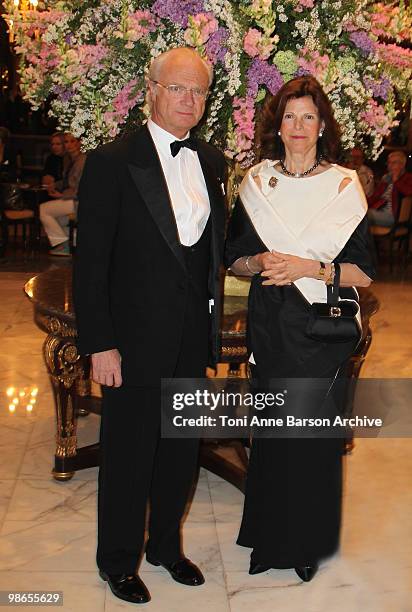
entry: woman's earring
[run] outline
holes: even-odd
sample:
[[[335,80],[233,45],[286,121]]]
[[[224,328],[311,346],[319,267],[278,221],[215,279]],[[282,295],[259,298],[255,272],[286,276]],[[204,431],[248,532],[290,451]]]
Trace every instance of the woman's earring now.
[[[319,133],[319,137],[320,139],[323,135],[323,131],[322,129]]]
[[[278,136],[281,136],[281,132],[279,129],[278,134]]]

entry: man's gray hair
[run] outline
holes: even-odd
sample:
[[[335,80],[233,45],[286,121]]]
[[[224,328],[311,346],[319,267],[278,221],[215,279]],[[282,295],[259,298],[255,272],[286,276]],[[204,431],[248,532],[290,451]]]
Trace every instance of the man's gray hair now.
[[[153,59],[149,68],[148,77],[153,80],[157,81],[163,65],[167,59],[179,52],[198,59],[202,62],[207,72],[209,80],[209,88],[213,80],[213,69],[212,65],[202,58],[198,52],[192,48],[188,47],[177,47],[164,52]]]

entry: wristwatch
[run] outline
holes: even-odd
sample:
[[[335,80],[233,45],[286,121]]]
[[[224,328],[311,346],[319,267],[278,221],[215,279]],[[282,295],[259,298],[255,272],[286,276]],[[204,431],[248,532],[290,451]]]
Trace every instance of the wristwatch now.
[[[320,266],[318,274],[321,278],[321,280],[324,280],[326,269],[325,263],[323,262],[319,262],[320,264]]]

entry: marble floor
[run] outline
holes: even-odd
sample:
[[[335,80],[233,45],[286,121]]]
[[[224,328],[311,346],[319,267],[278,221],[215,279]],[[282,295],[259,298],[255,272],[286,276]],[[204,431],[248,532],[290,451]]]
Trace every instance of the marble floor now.
[[[173,582],[165,571],[143,563],[141,574],[152,594],[152,600],[145,608],[158,612],[267,612],[412,612],[412,444],[410,438],[358,439],[353,454],[345,458],[345,477],[342,537],[340,553],[325,563],[312,583],[303,584],[292,570],[273,570],[257,576],[248,576],[249,550],[235,545],[244,496],[231,485],[202,469],[193,502],[184,527],[185,553],[200,565],[206,577],[206,584],[198,588],[185,587]],[[54,417],[52,396],[41,355],[44,334],[32,323],[31,305],[23,295],[22,285],[33,275],[29,265],[14,271],[4,266],[0,276],[0,590],[59,590],[64,592],[64,611],[109,612],[133,607],[113,597],[107,585],[98,578],[95,565],[96,525],[96,468],[80,471],[67,483],[55,482],[50,474],[54,449]],[[382,307],[373,320],[374,340],[361,376],[412,378],[412,281],[385,281],[375,283],[374,289]],[[79,445],[97,441],[99,417],[90,415],[79,420]],[[5,391],[15,388],[19,402],[10,410],[11,399]]]

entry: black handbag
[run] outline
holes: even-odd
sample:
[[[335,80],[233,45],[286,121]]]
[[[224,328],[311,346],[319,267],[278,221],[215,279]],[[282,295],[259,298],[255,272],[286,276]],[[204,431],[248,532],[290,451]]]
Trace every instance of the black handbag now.
[[[339,343],[360,340],[361,336],[361,329],[357,320],[356,316],[359,310],[359,305],[356,301],[350,300],[339,300],[340,268],[339,264],[335,264],[335,273],[333,285],[327,285],[327,303],[313,303],[310,308],[309,318],[306,330],[306,335],[315,340],[326,343]]]

